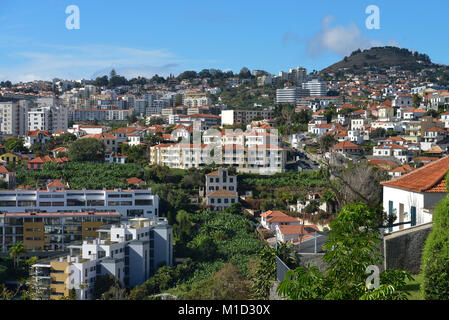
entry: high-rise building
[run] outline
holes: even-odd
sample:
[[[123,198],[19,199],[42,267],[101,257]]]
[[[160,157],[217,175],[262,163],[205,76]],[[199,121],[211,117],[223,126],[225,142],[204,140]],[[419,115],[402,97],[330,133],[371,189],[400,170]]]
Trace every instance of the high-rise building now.
[[[310,96],[326,96],[327,94],[327,86],[326,82],[320,81],[320,80],[316,78],[302,84],[302,88],[310,91]]]
[[[58,299],[69,296],[70,291],[75,292],[78,300],[93,299],[93,289],[98,277],[111,275],[119,281],[122,287],[131,288],[141,284],[151,276],[162,265],[173,266],[173,234],[172,229],[165,218],[151,219],[132,219],[127,223],[98,230],[99,234],[98,238],[94,240],[84,240],[82,245],[70,245],[70,255],[39,261],[31,266],[32,286],[36,293],[40,293],[43,299]]]
[[[276,90],[276,103],[290,103],[295,104],[297,100],[303,97],[309,96],[310,94],[309,90],[300,88],[301,87],[284,87],[286,88]]]
[[[290,81],[294,82],[297,86],[301,86],[301,84],[307,81],[307,73],[306,69],[301,67],[296,67],[298,68],[290,69],[289,76],[289,81]]]
[[[0,102],[0,130],[4,135],[17,136],[19,133],[19,106],[17,102]]]

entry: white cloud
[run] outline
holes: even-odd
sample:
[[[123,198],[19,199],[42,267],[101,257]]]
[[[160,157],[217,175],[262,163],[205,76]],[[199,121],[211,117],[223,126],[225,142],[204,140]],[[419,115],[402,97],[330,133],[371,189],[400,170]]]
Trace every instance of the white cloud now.
[[[358,49],[362,50],[384,45],[382,41],[370,39],[363,36],[361,31],[354,23],[350,23],[347,27],[340,25],[330,26],[334,19],[333,15],[327,15],[322,20],[321,30],[308,42],[307,49],[309,55],[315,57],[326,51],[334,52],[342,56],[346,56]],[[391,39],[388,44],[398,46],[397,40]]]
[[[163,49],[151,50],[145,50],[133,48],[99,45],[77,46],[41,45],[39,50],[14,52],[14,56],[21,58],[25,58],[25,62],[17,66],[12,65],[0,69],[3,78],[7,78],[14,82],[18,81],[49,80],[56,77],[70,79],[90,78],[97,74],[103,70],[108,70],[100,75],[108,74],[111,69],[115,68],[118,73],[128,78],[140,75],[150,77],[156,73],[160,75],[166,75],[177,72],[176,66],[183,61],[175,57],[173,53]]]

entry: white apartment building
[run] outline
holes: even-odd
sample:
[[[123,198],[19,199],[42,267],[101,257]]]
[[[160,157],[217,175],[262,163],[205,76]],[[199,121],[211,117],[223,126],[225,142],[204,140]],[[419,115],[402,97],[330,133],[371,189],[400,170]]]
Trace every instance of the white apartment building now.
[[[4,134],[13,136],[17,136],[19,133],[19,112],[20,112],[18,103],[14,102],[0,102],[0,131]]]
[[[43,293],[45,299],[59,299],[70,294],[70,290],[75,290],[78,300],[91,299],[95,282],[98,276],[113,275],[123,287],[131,288],[141,284],[157,271],[158,267],[163,264],[170,266],[173,264],[173,234],[172,229],[165,218],[151,219],[130,219],[126,224],[113,226],[109,229],[99,230],[99,237],[94,240],[86,240],[80,245],[70,245],[70,255],[49,261],[39,261],[31,267],[31,274],[36,285],[36,289]]]
[[[310,94],[310,96],[326,96],[328,91],[327,84],[323,82],[318,79],[313,79],[310,81],[306,82],[302,84],[302,88],[305,89],[309,90]]]
[[[211,99],[206,95],[208,94],[201,92],[191,92],[189,93],[185,93],[183,99],[182,104],[191,107],[210,105],[212,103]]]
[[[297,100],[303,97],[309,96],[310,95],[310,91],[308,89],[304,89],[299,87],[284,87],[286,88],[276,90],[276,103],[287,103],[296,104]]]
[[[19,213],[22,212],[81,212],[85,211],[108,212],[119,212],[122,217],[149,217],[158,216],[159,200],[158,196],[152,194],[151,187],[147,190],[124,190],[120,189],[108,190],[68,190],[62,187],[53,188],[48,186],[46,190],[4,190],[0,191],[0,212],[4,213],[11,212]]]
[[[223,146],[219,145],[193,144],[161,144],[150,147],[150,163],[175,168],[187,169],[193,167],[200,168],[212,163],[225,166],[234,166],[240,172],[247,172],[265,174],[270,174],[280,172],[284,172],[286,160],[286,150],[282,147],[271,145],[266,146],[264,145],[250,148],[237,144],[230,144]]]
[[[65,131],[68,127],[68,108],[63,105],[55,105],[51,106],[41,105],[42,106],[32,108],[27,112],[26,121],[26,126],[27,130],[46,130],[50,132]]]
[[[351,130],[364,130],[365,126],[366,126],[370,124],[370,120],[368,119],[363,119],[357,118],[359,119],[351,119]]]

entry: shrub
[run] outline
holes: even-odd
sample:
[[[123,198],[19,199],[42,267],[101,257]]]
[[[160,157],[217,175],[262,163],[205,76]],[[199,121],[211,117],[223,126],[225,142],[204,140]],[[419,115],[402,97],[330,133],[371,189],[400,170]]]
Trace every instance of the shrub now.
[[[423,282],[421,288],[424,298],[431,300],[445,300],[449,299],[449,197],[447,197],[439,203],[435,209],[433,219],[433,229],[427,238],[423,252],[422,263]]]

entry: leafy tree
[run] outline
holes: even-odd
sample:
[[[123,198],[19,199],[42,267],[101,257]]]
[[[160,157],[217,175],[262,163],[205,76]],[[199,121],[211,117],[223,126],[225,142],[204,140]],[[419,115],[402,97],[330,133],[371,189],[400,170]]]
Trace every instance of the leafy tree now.
[[[68,154],[71,161],[99,161],[104,160],[105,150],[105,146],[103,142],[97,139],[93,138],[86,138],[84,139],[80,139],[75,141],[70,145]]]
[[[176,223],[174,226],[174,230],[176,237],[180,239],[183,242],[187,242],[189,238],[191,240],[193,225],[194,227],[194,223],[193,223],[189,213],[184,210],[179,210],[176,216]]]
[[[229,207],[224,210],[226,212],[232,214],[241,214],[243,209],[243,207],[241,203],[240,202],[236,202]]]
[[[376,128],[374,132],[372,133],[371,137],[374,139],[384,138],[386,135],[386,130],[383,128],[378,127],[380,128]]]
[[[111,288],[116,287],[121,288],[119,281],[112,275],[99,275],[98,277],[97,275],[94,285],[93,292],[92,294],[94,299],[98,300],[99,299],[103,299],[103,295],[108,292],[110,293]]]
[[[16,241],[11,247],[9,251],[9,254],[11,258],[13,258],[14,263],[14,267],[17,268],[19,263],[20,258],[25,252],[26,254],[26,249],[22,241]]]
[[[324,153],[328,152],[331,147],[335,145],[338,141],[337,140],[333,135],[329,134],[324,134],[318,139],[318,143],[320,147],[321,152]]]
[[[145,148],[143,145],[139,145],[131,146],[127,144],[122,144],[120,145],[122,154],[126,155],[128,157],[128,161],[131,162],[141,162],[145,160]]]
[[[231,264],[225,264],[222,268],[211,277],[202,282],[198,285],[190,292],[182,297],[186,300],[192,299],[199,300],[247,300],[250,296],[250,292],[248,282],[241,274],[237,267]]]
[[[449,197],[445,197],[435,208],[433,216],[433,228],[426,240],[423,252],[421,269],[423,276],[423,280],[421,290],[425,299],[432,300],[445,300],[449,299],[449,212]]]
[[[419,95],[420,94],[414,94],[413,97],[413,105],[416,109],[417,108],[420,106],[422,99]]]
[[[4,146],[6,151],[9,152],[18,152],[22,153],[27,152],[27,148],[24,147],[24,143],[21,139],[14,137],[12,137],[3,142],[3,146]]]
[[[253,298],[260,300],[264,299],[268,299],[271,287],[275,280],[276,276],[276,251],[266,245],[260,252],[257,257],[253,261],[254,267],[250,272],[250,276],[251,290]]]
[[[249,79],[251,78],[251,74],[250,70],[246,67],[244,67],[240,70],[239,74],[239,78],[244,79]]]
[[[367,288],[366,283],[367,276],[366,271],[368,266],[380,264],[382,260],[378,244],[381,240],[378,228],[377,212],[365,204],[360,203],[346,206],[342,209],[338,216],[331,224],[331,231],[328,239],[323,246],[326,252],[323,258],[327,265],[327,270],[323,273],[316,267],[300,267],[288,272],[285,280],[281,282],[278,288],[278,293],[290,299],[306,300],[310,299],[329,300],[357,300],[362,299],[370,300],[374,299],[397,300],[407,299],[407,294],[404,289],[406,279],[413,279],[406,271],[388,270],[381,273],[380,280],[380,287],[376,289]]]
[[[190,80],[196,78],[197,78],[197,73],[194,71],[185,71],[178,75],[178,79],[180,80],[184,80],[185,79]]]
[[[0,82],[0,87],[7,88],[11,88],[12,86],[12,85],[11,81],[8,80]]]
[[[167,122],[163,119],[165,118],[159,117],[152,117],[150,121],[149,126],[159,125],[163,125]]]
[[[212,260],[216,257],[217,253],[217,246],[214,240],[210,235],[198,235],[194,237],[192,241],[187,244],[187,248],[192,249],[194,253],[194,257],[198,260],[203,260],[205,261]]]
[[[105,75],[102,77],[98,77],[94,80],[93,84],[96,86],[103,87],[107,86],[109,82],[108,79],[109,78]]]

